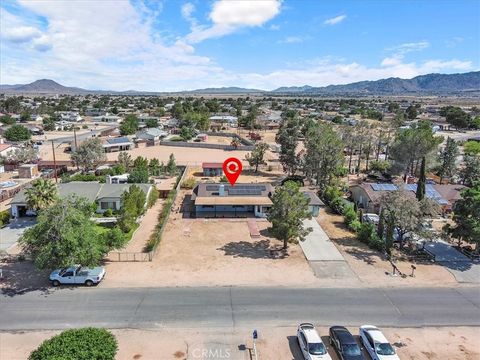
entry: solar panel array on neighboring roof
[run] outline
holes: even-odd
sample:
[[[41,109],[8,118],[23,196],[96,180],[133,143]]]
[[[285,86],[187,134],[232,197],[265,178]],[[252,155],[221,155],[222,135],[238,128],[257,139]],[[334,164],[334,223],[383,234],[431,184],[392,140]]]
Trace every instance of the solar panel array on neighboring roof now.
[[[206,188],[207,191],[218,191],[219,189],[219,185],[207,185]]]
[[[397,186],[393,184],[385,183],[379,183],[377,184],[371,184],[372,189],[375,191],[393,191],[397,190]]]
[[[425,194],[427,198],[432,199],[436,201],[440,204],[443,205],[447,205],[448,201],[445,199],[443,199],[441,195],[431,184],[427,184],[425,187]],[[417,184],[407,184],[405,189],[415,192],[417,191]]]

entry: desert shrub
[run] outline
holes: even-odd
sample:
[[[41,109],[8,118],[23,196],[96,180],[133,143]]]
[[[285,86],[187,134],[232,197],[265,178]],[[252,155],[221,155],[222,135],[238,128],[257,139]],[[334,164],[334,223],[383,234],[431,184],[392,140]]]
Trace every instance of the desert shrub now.
[[[66,360],[72,359],[79,360],[112,360],[114,359],[118,349],[117,341],[113,334],[107,330],[96,328],[81,328],[79,329],[73,329],[65,331],[45,341],[35,350],[29,355],[29,360],[53,360],[51,359]]]
[[[221,182],[219,183],[228,183],[228,180],[225,175],[222,175],[219,181]]]
[[[347,226],[351,224],[354,220],[358,220],[358,217],[356,212],[353,206],[349,204],[349,205],[344,206],[343,210],[344,220],[344,221]]]
[[[94,174],[82,174],[78,173],[80,174],[76,174],[69,177],[62,178],[62,182],[70,182],[74,181],[89,182],[93,182],[97,181],[101,183],[105,183],[105,176],[101,175],[102,176],[97,176]]]
[[[380,251],[383,251],[385,248],[385,244],[383,240],[375,233],[370,240],[368,244],[370,248]]]
[[[158,216],[157,220],[157,224],[152,234],[149,239],[146,247],[146,251],[152,251],[155,247],[160,241],[163,230],[169,215],[170,209],[173,206],[174,198],[175,200],[176,190],[170,191],[161,211]]]
[[[105,236],[105,242],[107,246],[111,249],[116,249],[123,248],[128,240],[129,239],[123,231],[117,226],[116,226],[106,232],[104,236]]]
[[[10,218],[10,214],[9,210],[5,210],[0,212],[0,227],[2,227],[4,225],[9,223]]]
[[[153,186],[151,191],[148,197],[147,204],[147,205],[149,208],[153,206],[155,204],[159,197],[159,193],[158,189],[154,186]]]
[[[183,189],[193,189],[196,183],[196,182],[195,178],[191,177],[189,177],[182,182],[181,187]]]
[[[112,209],[108,209],[103,213],[104,217],[112,217],[113,215],[113,211]]]
[[[172,136],[172,137],[167,140],[170,141],[176,141],[174,142],[184,141],[184,139],[182,137],[178,136]]]
[[[361,222],[357,219],[356,219],[346,226],[352,231],[357,232],[359,231],[361,226]]]
[[[385,172],[389,170],[391,166],[391,164],[389,161],[381,160],[375,160],[370,163],[370,168],[372,171],[376,171]]]
[[[375,227],[373,224],[369,223],[362,223],[358,232],[357,236],[359,241],[360,241],[366,244],[369,244],[370,240],[374,234],[376,235]]]

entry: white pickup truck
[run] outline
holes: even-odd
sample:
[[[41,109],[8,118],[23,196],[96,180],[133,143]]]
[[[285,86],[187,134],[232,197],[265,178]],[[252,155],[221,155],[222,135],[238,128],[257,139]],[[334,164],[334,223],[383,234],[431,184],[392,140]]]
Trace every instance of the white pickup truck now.
[[[68,268],[56,269],[51,273],[49,278],[53,286],[58,286],[62,284],[83,284],[87,286],[91,286],[100,282],[104,277],[106,273],[104,267],[87,268],[80,265],[76,265]]]

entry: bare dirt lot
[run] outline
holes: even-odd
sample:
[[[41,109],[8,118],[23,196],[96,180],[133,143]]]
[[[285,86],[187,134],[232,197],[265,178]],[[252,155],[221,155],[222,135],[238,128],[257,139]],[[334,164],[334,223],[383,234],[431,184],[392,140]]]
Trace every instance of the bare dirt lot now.
[[[457,283],[453,275],[446,269],[440,265],[429,263],[415,263],[416,268],[415,277],[393,277],[387,274],[392,271],[392,266],[379,252],[371,249],[366,245],[357,240],[355,234],[348,230],[343,222],[343,217],[332,213],[327,207],[321,209],[317,220],[324,230],[340,251],[352,269],[357,275],[362,282],[371,286],[397,286],[401,285],[410,286],[455,286]],[[399,260],[396,264],[401,271],[407,275],[411,275],[411,262]]]
[[[250,360],[252,344],[251,338],[251,329],[175,329],[138,330],[128,329],[118,329],[112,330],[119,343],[117,359],[122,360],[136,359],[149,360],[217,359]],[[456,328],[397,328],[381,329],[396,349],[400,359],[417,360],[475,360],[480,358],[480,347],[478,342],[479,328],[458,327]],[[302,360],[295,335],[296,328],[259,328],[259,339],[256,344],[260,360]],[[26,359],[30,353],[45,340],[59,333],[59,331],[40,331],[34,332],[0,333],[0,358],[12,360]],[[318,327],[324,342],[328,344],[328,327]],[[330,347],[329,352],[334,360],[338,359],[334,350]],[[350,328],[353,333],[358,333],[358,329]]]
[[[287,254],[270,250],[277,250],[282,246],[279,241],[268,236],[265,232],[270,223],[258,220],[257,225],[263,236],[254,240],[250,236],[246,219],[182,219],[181,214],[174,212],[168,224],[157,253],[152,262],[136,263],[111,263],[107,265],[108,279],[101,285],[111,287],[134,286],[205,286],[242,285],[276,285],[315,284],[317,280],[306,261],[299,245],[291,245]],[[295,276],[285,276],[285,274],[295,274]]]

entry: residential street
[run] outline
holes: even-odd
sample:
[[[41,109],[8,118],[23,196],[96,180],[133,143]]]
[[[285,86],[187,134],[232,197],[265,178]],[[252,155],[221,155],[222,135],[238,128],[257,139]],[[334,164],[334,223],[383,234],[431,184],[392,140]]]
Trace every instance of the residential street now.
[[[140,328],[187,327],[191,328],[257,326],[293,326],[305,320],[324,325],[341,324],[355,326],[365,323],[372,323],[379,326],[399,327],[480,325],[480,289],[471,287],[445,288],[423,288],[343,289],[323,288],[307,289],[282,287],[276,288],[216,287],[212,288],[153,288],[105,289],[100,288],[62,288],[48,293],[36,291],[10,296],[5,295],[1,298],[0,315],[0,330],[60,329],[85,326],[96,326],[110,328]]]

